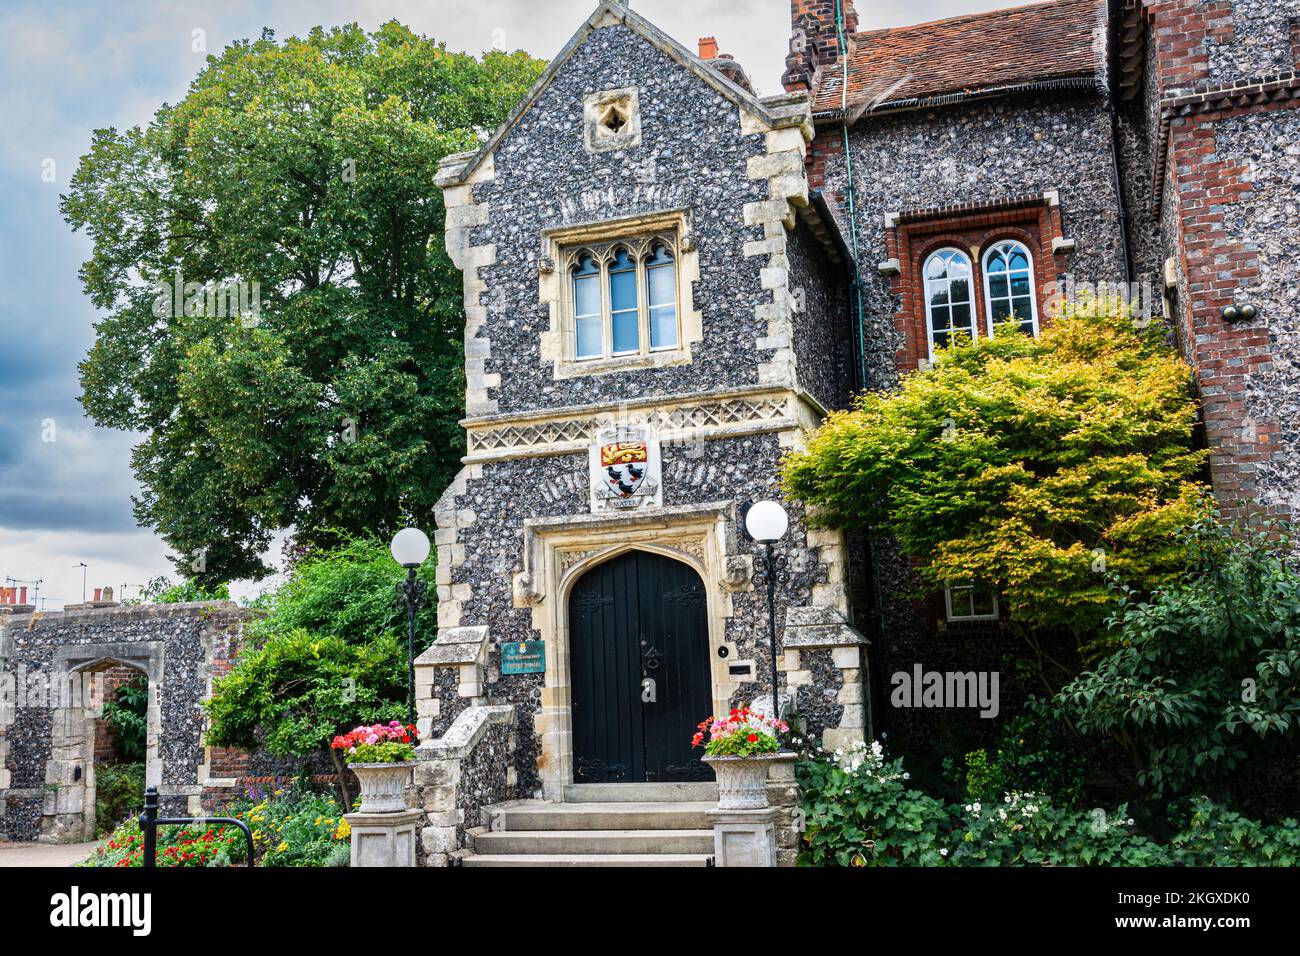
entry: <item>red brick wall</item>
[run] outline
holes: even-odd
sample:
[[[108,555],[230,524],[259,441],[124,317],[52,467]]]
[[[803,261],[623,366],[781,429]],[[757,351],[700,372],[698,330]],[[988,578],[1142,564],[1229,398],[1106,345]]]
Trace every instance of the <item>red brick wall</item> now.
[[[102,702],[107,703],[114,699],[119,688],[145,675],[140,671],[130,666],[118,664],[98,673],[95,678],[99,683]],[[115,733],[111,725],[106,719],[96,719],[94,754],[95,763],[116,761],[120,756],[116,750]]]
[[[1249,418],[1246,403],[1247,382],[1276,360],[1266,321],[1228,323],[1220,316],[1223,307],[1248,302],[1250,288],[1260,276],[1259,256],[1229,234],[1227,217],[1252,187],[1244,165],[1221,158],[1217,127],[1223,120],[1250,112],[1295,108],[1296,103],[1260,96],[1235,104],[1220,100],[1215,91],[1234,84],[1240,91],[1258,78],[1211,75],[1209,46],[1237,42],[1230,1],[1166,0],[1147,4],[1158,84],[1168,126],[1165,194],[1176,204],[1173,236],[1167,236],[1184,277],[1185,292],[1178,306],[1186,356],[1195,368],[1202,401],[1206,438],[1212,452],[1211,477],[1220,505],[1228,516],[1240,515],[1255,494],[1255,467],[1280,452],[1280,422]],[[1299,37],[1293,20],[1290,38],[1294,50]]]
[[[1147,4],[1154,34],[1157,71],[1162,91],[1186,90],[1209,77],[1209,62],[1206,41],[1231,42],[1235,33],[1230,2],[1206,2],[1202,0],[1166,0],[1166,2]]]
[[[1240,516],[1255,493],[1254,466],[1280,452],[1278,420],[1245,422],[1247,378],[1275,360],[1269,329],[1264,322],[1229,323],[1220,316],[1223,307],[1248,301],[1248,287],[1260,274],[1258,256],[1229,237],[1225,220],[1233,205],[1252,190],[1242,165],[1219,159],[1216,124],[1226,118],[1264,109],[1295,109],[1296,102],[1266,106],[1236,107],[1171,120],[1169,134],[1171,190],[1178,194],[1178,250],[1189,291],[1180,318],[1190,333],[1186,338],[1189,359],[1196,369],[1208,444],[1212,450],[1211,474],[1215,491],[1226,516]]]

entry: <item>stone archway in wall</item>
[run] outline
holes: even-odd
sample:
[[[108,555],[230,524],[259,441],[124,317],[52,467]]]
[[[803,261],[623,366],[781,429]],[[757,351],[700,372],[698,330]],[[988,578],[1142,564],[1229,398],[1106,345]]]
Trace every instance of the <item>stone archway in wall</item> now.
[[[163,676],[163,647],[160,641],[124,644],[60,648],[54,659],[53,684],[57,694],[53,711],[50,758],[46,766],[46,792],[42,814],[42,838],[54,842],[79,842],[94,839],[96,831],[95,759],[98,726],[103,716],[105,674],[124,667],[145,676],[148,681],[147,725],[145,747],[145,786],[159,786],[163,780],[159,746],[161,723],[159,693]]]
[[[106,661],[99,665],[90,665],[80,673],[89,679],[88,695],[93,729],[92,759],[87,768],[85,801],[94,812],[94,827],[97,834],[110,830],[130,812],[138,813],[143,806],[143,783],[136,784],[133,773],[118,784],[118,793],[134,801],[133,806],[113,808],[105,802],[105,778],[127,766],[142,764],[147,772],[151,729],[154,757],[157,762],[157,731],[147,726],[139,754],[128,752],[127,745],[110,718],[111,704],[119,702],[143,683],[146,709],[149,696],[148,674],[136,666],[116,661]],[[129,781],[131,785],[128,791],[122,785]]]

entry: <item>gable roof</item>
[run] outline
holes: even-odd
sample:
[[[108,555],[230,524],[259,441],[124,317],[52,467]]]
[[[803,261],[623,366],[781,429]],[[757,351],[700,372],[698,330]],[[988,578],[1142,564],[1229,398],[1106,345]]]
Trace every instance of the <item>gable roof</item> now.
[[[847,103],[847,114],[924,105],[937,98],[995,92],[1036,84],[1092,86],[1105,74],[1105,0],[1049,0],[1029,5],[903,27],[855,33],[850,42]],[[814,115],[844,116],[843,67],[837,64],[824,66],[813,106]]]
[[[439,185],[446,186],[464,182],[496,148],[550,85],[562,67],[596,29],[620,23],[696,76],[734,104],[755,114],[772,127],[798,126],[808,121],[806,96],[785,94],[761,99],[724,76],[688,49],[618,0],[603,0],[577,31],[506,120],[480,149],[466,161],[466,154],[448,157],[438,178]]]

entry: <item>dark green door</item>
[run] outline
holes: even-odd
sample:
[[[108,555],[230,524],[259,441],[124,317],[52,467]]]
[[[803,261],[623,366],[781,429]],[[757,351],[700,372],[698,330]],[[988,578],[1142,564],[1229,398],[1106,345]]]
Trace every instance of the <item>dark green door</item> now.
[[[705,781],[714,779],[689,742],[697,724],[711,713],[711,684],[708,654],[707,601],[703,582],[693,569],[681,562],[648,552],[631,551],[591,569],[575,584],[569,599],[574,765],[575,782]]]

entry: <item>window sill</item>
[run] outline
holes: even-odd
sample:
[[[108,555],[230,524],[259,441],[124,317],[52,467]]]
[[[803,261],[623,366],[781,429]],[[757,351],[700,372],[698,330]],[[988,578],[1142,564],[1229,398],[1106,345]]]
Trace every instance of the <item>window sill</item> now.
[[[609,374],[638,369],[671,367],[689,364],[692,358],[688,350],[680,349],[661,350],[648,353],[587,360],[563,360],[556,364],[556,379],[574,378],[594,375]]]

